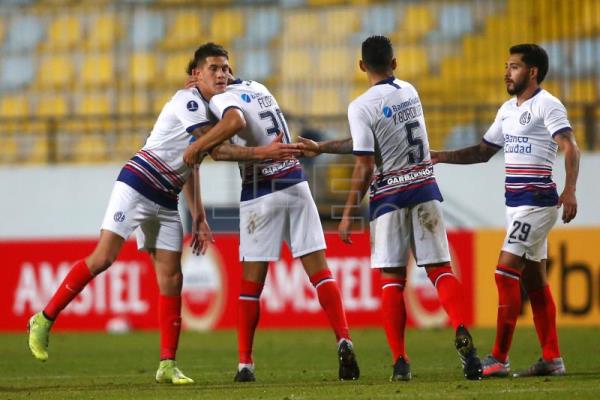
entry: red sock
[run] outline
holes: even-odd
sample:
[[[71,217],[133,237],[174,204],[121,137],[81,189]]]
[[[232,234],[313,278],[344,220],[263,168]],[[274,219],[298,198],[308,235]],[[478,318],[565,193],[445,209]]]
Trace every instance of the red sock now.
[[[159,319],[160,341],[160,360],[171,359],[175,359],[179,340],[181,325],[181,296],[168,296],[159,294],[158,309]]]
[[[384,323],[384,327],[388,343],[393,356],[394,363],[402,356],[408,363],[408,357],[406,353],[405,344],[406,310],[403,295],[406,279],[385,278],[381,278],[382,296],[382,311]]]
[[[521,299],[520,280],[521,274],[518,270],[502,265],[498,265],[495,274],[495,279],[498,290],[499,301],[498,304],[497,327],[496,337],[492,353],[493,357],[502,362],[506,362],[508,358],[508,354],[521,305]]]
[[[427,274],[429,278],[434,285],[437,291],[439,300],[449,317],[455,331],[459,325],[464,325],[464,306],[462,294],[462,286],[453,273],[449,264],[445,264],[430,270]]]
[[[253,364],[252,355],[253,340],[256,328],[258,324],[260,313],[260,304],[259,302],[263,287],[263,284],[242,279],[241,283],[240,294],[238,302],[238,344],[239,362],[245,364]]]
[[[533,317],[536,330],[542,350],[542,357],[546,360],[551,360],[560,357],[560,353],[556,325],[556,308],[549,285],[547,285],[542,288],[528,293],[533,313]]]
[[[43,312],[47,318],[54,320],[58,317],[59,313],[74,299],[93,278],[91,273],[84,260],[78,260],[72,267],[44,309]]]
[[[338,286],[329,269],[324,269],[310,276],[310,281],[316,289],[319,301],[328,318],[330,324],[334,331],[337,341],[344,339],[350,340],[348,325],[344,308],[342,303],[341,296]]]

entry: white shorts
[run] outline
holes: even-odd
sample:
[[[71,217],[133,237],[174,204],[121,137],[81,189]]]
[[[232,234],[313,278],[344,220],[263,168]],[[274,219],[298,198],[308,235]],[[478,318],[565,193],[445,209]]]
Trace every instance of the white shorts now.
[[[283,189],[251,200],[240,202],[240,261],[277,261],[280,257],[282,241],[286,242],[295,258],[320,250],[327,249],[319,215],[307,182],[305,181]]]
[[[520,206],[518,207],[508,207],[506,212],[507,230],[502,249],[504,251],[518,256],[522,256],[531,261],[540,261],[547,258],[547,237],[550,230],[554,225],[558,218],[558,208],[553,206],[552,207]]]
[[[148,199],[125,183],[117,181],[114,186],[104,218],[101,229],[108,230],[126,239],[135,231],[138,245],[138,249],[147,251],[151,249],[161,249],[181,252],[183,239],[183,230],[178,210],[172,210],[164,207]]]
[[[371,221],[370,226],[371,248],[371,268],[382,268],[403,267],[407,265],[410,249],[412,251],[418,266],[441,263],[450,261],[448,242],[440,202],[435,199],[409,208],[404,208],[384,214]]]

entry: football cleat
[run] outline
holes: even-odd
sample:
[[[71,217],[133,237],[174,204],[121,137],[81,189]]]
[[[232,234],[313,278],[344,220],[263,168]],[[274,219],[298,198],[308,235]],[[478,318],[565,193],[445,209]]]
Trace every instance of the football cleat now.
[[[464,376],[470,380],[481,380],[483,372],[481,362],[477,355],[476,349],[474,346],[472,337],[466,328],[462,324],[456,329],[455,343],[455,347],[459,354],[463,367]]]
[[[338,380],[355,380],[359,378],[360,374],[359,368],[353,348],[352,344],[349,340],[343,339],[339,342],[338,349],[339,371]]]
[[[507,361],[503,363],[491,355],[489,355],[482,360],[483,372],[483,377],[507,377],[510,372],[510,365],[507,359]]]
[[[520,377],[543,376],[562,376],[566,374],[566,369],[562,357],[558,357],[548,361],[541,358],[526,370],[518,372],[513,374],[513,377]]]
[[[30,350],[33,355],[37,360],[44,361],[48,360],[48,354],[47,350],[49,342],[49,335],[53,322],[44,316],[43,312],[38,312],[31,317],[28,323],[28,327],[29,335],[28,342]]]
[[[190,378],[184,375],[181,370],[177,366],[175,360],[168,359],[166,360],[161,360],[155,378],[157,383],[168,383],[178,385],[191,384],[195,382]]]
[[[389,381],[406,381],[411,380],[412,377],[411,372],[410,365],[403,357],[399,357],[395,363],[393,369],[393,373]]]
[[[239,367],[238,365],[238,370],[234,378],[234,382],[252,382],[256,381],[256,378],[254,372],[254,367],[253,365],[247,366],[249,365],[240,365]]]

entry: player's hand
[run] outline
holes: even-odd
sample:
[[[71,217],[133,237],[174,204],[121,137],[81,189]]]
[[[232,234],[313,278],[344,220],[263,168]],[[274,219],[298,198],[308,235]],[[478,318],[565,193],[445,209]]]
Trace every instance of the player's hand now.
[[[203,255],[205,254],[209,244],[215,242],[213,237],[212,232],[207,222],[204,220],[195,219],[193,223],[192,232],[192,241],[190,245],[192,249],[193,254],[198,255],[202,254]]]
[[[256,150],[257,153],[262,160],[269,160],[282,161],[292,159],[296,157],[301,155],[301,151],[299,148],[299,144],[290,144],[282,143],[283,137],[283,133],[279,133],[275,139],[268,145],[258,147]]]
[[[199,164],[200,163],[202,159],[202,155],[201,153],[197,151],[196,146],[194,146],[195,142],[188,146],[184,152],[183,159],[184,163],[189,167],[193,167],[195,164]]]
[[[302,151],[302,156],[305,157],[311,157],[309,158],[315,157],[321,154],[320,147],[318,143],[312,140],[302,137],[298,138],[299,147]]]
[[[439,154],[440,152],[434,150],[430,150],[431,163],[434,165],[440,162],[440,156]]]
[[[350,234],[351,226],[352,222],[350,218],[346,217],[342,217],[342,219],[338,227],[338,232],[341,239],[344,243],[348,244],[352,244],[352,239],[351,241]]]
[[[577,200],[575,194],[575,190],[571,189],[565,188],[559,198],[558,208],[563,207],[562,219],[564,223],[569,223],[573,219],[574,219],[577,213]]]
[[[196,86],[198,81],[197,77],[193,72],[192,75],[188,76],[187,80],[185,81],[184,86],[185,89],[189,89],[194,87]]]

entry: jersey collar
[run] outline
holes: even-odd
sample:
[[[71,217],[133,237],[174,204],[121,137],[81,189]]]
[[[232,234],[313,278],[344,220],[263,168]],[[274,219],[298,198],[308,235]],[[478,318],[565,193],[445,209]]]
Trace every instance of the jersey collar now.
[[[388,78],[387,78],[376,83],[375,84],[375,85],[392,84],[394,83],[395,78],[396,77],[392,76]]]

